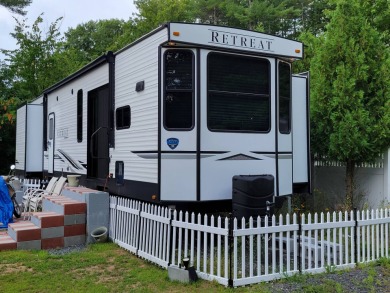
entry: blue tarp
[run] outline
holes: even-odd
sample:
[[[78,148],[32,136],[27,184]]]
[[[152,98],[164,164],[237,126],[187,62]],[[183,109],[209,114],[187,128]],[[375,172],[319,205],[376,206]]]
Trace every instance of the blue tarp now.
[[[0,176],[0,224],[0,228],[6,228],[8,227],[8,223],[12,223],[13,221],[13,206],[8,190],[6,183],[2,176]]]

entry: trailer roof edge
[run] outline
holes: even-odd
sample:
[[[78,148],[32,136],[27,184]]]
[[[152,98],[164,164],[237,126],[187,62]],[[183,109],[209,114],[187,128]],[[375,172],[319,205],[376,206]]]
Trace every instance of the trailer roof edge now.
[[[102,64],[106,62],[109,62],[114,56],[113,52],[112,51],[108,51],[108,52],[99,57],[91,62],[72,74],[48,88],[43,91],[43,94],[48,94],[78,77],[93,69]]]

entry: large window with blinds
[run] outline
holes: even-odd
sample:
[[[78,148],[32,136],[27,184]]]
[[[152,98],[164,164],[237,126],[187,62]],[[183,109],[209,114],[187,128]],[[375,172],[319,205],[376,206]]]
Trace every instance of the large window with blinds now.
[[[207,104],[208,108],[207,117],[207,122],[209,130],[214,131],[240,132],[268,132],[270,128],[270,65],[268,60],[252,57],[219,53],[210,53],[208,56],[208,89]]]
[[[283,134],[289,134],[291,131],[291,73],[290,64],[283,62],[279,62],[278,69],[279,79],[278,83],[279,91],[278,95],[279,99],[278,104],[279,102],[279,132]]]
[[[164,103],[164,125],[167,130],[191,130],[194,126],[194,81],[193,67],[194,59],[193,52],[188,50],[167,50],[164,55],[164,73],[165,84]]]

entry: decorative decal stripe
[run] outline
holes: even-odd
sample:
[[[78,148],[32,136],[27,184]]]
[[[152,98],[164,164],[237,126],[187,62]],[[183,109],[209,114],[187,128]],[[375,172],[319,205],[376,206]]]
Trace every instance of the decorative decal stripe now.
[[[263,159],[253,157],[243,154],[238,154],[236,155],[235,155],[228,157],[220,159],[219,160],[219,161],[226,160],[261,160]]]
[[[63,151],[61,149],[57,149],[58,152],[72,165],[75,169],[80,170],[81,170],[81,169],[73,159]]]

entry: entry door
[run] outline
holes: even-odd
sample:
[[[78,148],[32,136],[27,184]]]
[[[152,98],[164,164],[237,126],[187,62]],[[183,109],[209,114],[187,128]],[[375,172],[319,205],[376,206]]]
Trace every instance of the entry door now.
[[[88,145],[87,168],[87,175],[91,178],[106,178],[109,172],[109,117],[110,113],[109,96],[109,92],[108,85],[106,85],[88,92]]]
[[[50,113],[48,117],[48,125],[49,129],[48,130],[48,140],[47,144],[48,158],[48,173],[53,173],[54,171],[54,160],[55,140],[55,117],[54,113]]]

